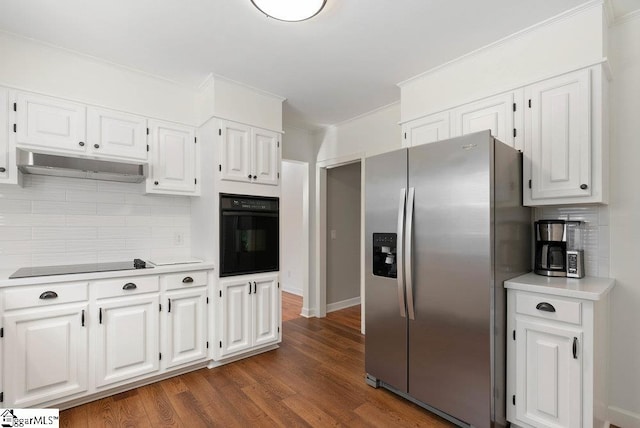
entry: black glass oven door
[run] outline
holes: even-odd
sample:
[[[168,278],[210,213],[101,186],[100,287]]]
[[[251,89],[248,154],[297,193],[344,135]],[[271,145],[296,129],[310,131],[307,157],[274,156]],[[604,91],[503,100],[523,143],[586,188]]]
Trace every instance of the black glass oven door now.
[[[221,249],[220,258],[221,269],[220,276],[227,276],[262,272],[275,271],[279,269],[279,222],[277,213],[263,213],[232,211],[223,211],[221,225]]]

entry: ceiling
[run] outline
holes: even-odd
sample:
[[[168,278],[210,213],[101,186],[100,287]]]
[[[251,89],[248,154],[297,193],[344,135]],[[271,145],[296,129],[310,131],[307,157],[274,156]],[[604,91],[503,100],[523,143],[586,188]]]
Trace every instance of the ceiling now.
[[[578,0],[328,0],[325,9],[311,20],[295,23],[287,23],[265,17],[247,0],[9,0],[0,2],[0,29],[124,65],[194,87],[198,86],[212,73],[285,97],[284,125],[311,129],[341,122],[398,100],[399,94],[397,83],[585,2]],[[619,17],[639,7],[638,0],[613,0],[613,10]]]

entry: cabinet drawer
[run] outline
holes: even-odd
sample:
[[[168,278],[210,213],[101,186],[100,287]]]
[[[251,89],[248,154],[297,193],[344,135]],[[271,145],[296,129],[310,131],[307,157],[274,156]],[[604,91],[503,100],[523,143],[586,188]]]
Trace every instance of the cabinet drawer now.
[[[185,272],[174,274],[170,274],[163,277],[166,282],[166,290],[181,289],[187,287],[202,286],[207,285],[207,271],[200,271],[198,272]]]
[[[581,313],[582,305],[579,301],[553,297],[547,295],[518,293],[516,297],[516,313],[546,319],[581,325]]]
[[[5,310],[9,310],[33,307],[46,306],[57,304],[86,301],[88,300],[88,282],[78,282],[76,283],[69,283],[47,284],[32,286],[17,287],[5,290]]]
[[[125,296],[159,291],[159,276],[141,276],[139,277],[127,277],[105,280],[95,281],[91,283],[92,295],[99,299],[104,298]]]

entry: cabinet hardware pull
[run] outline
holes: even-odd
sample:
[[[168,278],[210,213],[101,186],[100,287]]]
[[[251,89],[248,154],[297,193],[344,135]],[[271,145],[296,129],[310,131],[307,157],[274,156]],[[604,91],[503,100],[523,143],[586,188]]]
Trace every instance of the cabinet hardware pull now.
[[[543,311],[550,312],[556,312],[555,307],[549,303],[545,302],[540,302],[536,307],[536,309]]]
[[[577,359],[577,344],[578,340],[577,337],[574,337],[573,340],[573,347],[572,345],[573,357],[575,359]]]
[[[181,281],[184,283],[193,283],[194,281],[192,277],[186,276],[188,277],[186,277]]]
[[[589,187],[588,186],[587,184],[581,184],[580,187],[580,189],[585,190]]]
[[[6,172],[6,168],[2,167],[0,167],[0,172],[2,173]]]
[[[158,185],[160,183],[158,181],[154,181],[154,185]]]
[[[97,149],[101,146],[98,144],[94,144],[94,148]]]
[[[58,295],[56,292],[52,291],[45,291],[38,297],[41,299],[53,299],[58,297]]]
[[[251,173],[250,175],[249,173],[248,178],[251,179],[252,177]]]
[[[82,310],[81,317],[81,326],[84,327],[85,325],[85,310]]]
[[[257,179],[257,176],[255,175],[254,174],[253,179]]]
[[[254,287],[254,294],[258,293],[257,292],[257,288],[255,280],[253,283]]]
[[[249,288],[249,295],[253,294],[252,293],[252,289],[251,284],[252,286],[251,282],[248,282]]]
[[[168,313],[172,312],[171,311],[171,299],[168,299]]]
[[[99,324],[102,324],[102,310],[103,309],[99,308]]]
[[[132,290],[137,288],[137,285],[134,283],[127,283],[121,288],[124,290]]]
[[[79,142],[79,146],[83,147],[85,144],[84,142]]]

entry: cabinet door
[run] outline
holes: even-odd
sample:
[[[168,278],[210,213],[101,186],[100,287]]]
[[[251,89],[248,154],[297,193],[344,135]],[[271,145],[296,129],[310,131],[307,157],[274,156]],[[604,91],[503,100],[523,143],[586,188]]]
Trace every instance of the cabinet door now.
[[[590,70],[582,70],[577,72],[544,81],[526,88],[525,97],[531,100],[531,108],[527,109],[527,152],[530,164],[531,200],[541,199],[586,196],[591,195],[591,148],[590,115]]]
[[[18,145],[35,146],[44,149],[80,153],[84,153],[86,149],[85,139],[86,135],[86,111],[84,106],[54,98],[19,92],[16,97],[17,109],[17,126],[16,141]]]
[[[167,345],[165,349],[167,368],[195,361],[205,358],[207,354],[206,347],[206,288],[196,288],[194,289],[167,293],[166,331],[163,335],[166,339]]]
[[[254,128],[252,131],[252,141],[253,145],[252,160],[253,163],[252,168],[254,179],[257,183],[266,184],[277,185],[279,180],[279,167],[280,163],[279,150],[279,134],[269,131]]]
[[[516,409],[517,419],[537,427],[565,427],[580,428],[582,424],[582,331],[547,324],[518,320],[516,322],[516,365],[517,369],[516,388]]]
[[[197,156],[195,134],[192,128],[164,122],[150,120],[149,124],[152,139],[151,150],[152,163],[151,168],[151,176],[148,180],[147,191],[153,192],[157,191],[161,193],[165,191],[179,193],[192,193],[196,191]]]
[[[515,144],[517,139],[519,143],[522,137],[517,138],[517,132],[514,121],[514,107],[516,104],[516,92],[511,92],[505,94],[485,99],[456,108],[453,112],[453,116],[452,137],[459,136],[489,129],[494,137],[503,142],[515,148],[522,149],[522,144]],[[522,134],[522,128],[519,133]]]
[[[280,295],[277,280],[277,276],[269,276],[271,277],[257,278],[254,284],[255,295],[253,297],[253,340],[254,346],[259,346],[278,341],[279,337],[280,303]]]
[[[99,301],[97,305],[98,314],[95,351],[96,365],[96,386],[100,387],[157,371],[159,367],[159,296],[155,294]]]
[[[51,400],[58,399],[87,391],[88,385],[88,342],[87,323],[83,321],[87,314],[87,305],[80,304],[42,309],[34,309],[27,312],[5,315],[4,320],[6,334],[4,346],[5,406],[23,408],[36,406]]]
[[[222,294],[221,323],[221,356],[224,356],[248,349],[252,346],[251,327],[251,300],[253,292],[253,286],[251,282],[243,280],[225,280],[220,282]]]
[[[0,182],[9,178],[10,171],[9,160],[9,112],[8,89],[0,87]],[[14,166],[11,168],[15,168],[15,164]]]
[[[221,124],[221,136],[222,140],[221,147],[221,179],[226,180],[246,182],[252,181],[251,148],[251,128],[243,125],[224,121]]]
[[[450,137],[450,113],[447,111],[427,116],[407,123],[403,125],[403,147],[411,147],[423,144],[426,144],[446,139]]]
[[[140,116],[103,109],[88,107],[87,112],[87,143],[90,151],[97,156],[106,156],[126,159],[141,160],[147,160],[147,128],[146,119]]]

